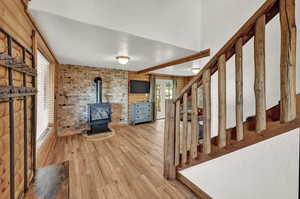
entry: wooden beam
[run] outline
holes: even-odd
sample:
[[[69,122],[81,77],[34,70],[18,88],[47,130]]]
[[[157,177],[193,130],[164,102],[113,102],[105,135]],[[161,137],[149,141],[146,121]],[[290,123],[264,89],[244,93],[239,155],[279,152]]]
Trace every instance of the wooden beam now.
[[[197,156],[198,137],[198,131],[199,133],[198,126],[198,114],[197,97],[197,89],[198,87],[196,83],[192,86],[192,110],[191,127],[191,141],[190,158],[190,162],[193,158],[194,160]]]
[[[239,141],[243,140],[244,135],[243,130],[244,132],[243,125],[243,48],[243,42],[241,37],[237,42],[235,48],[235,54],[236,52],[235,61],[235,71],[236,77],[235,75],[236,91],[236,127],[237,137],[237,141]]]
[[[217,63],[218,59],[222,54],[226,54],[226,61],[230,59],[233,55],[234,51],[230,50],[233,49],[236,43],[239,38],[243,37],[243,45],[244,45],[253,37],[254,33],[252,30],[255,25],[258,18],[263,15],[267,13],[269,13],[267,15],[266,22],[269,22],[278,12],[278,0],[267,0],[259,9],[256,13],[249,18],[249,19],[236,33],[216,54],[203,68],[181,91],[174,100],[175,101],[179,100],[183,95],[186,92],[191,89],[191,86],[196,82],[201,81],[202,76],[205,70],[210,69],[212,75],[213,74],[217,71]]]
[[[166,63],[151,67],[138,71],[137,72],[138,74],[147,73],[151,71],[152,71],[164,68],[171,66],[180,64],[188,62],[199,59],[205,57],[210,56],[210,49],[206,49],[206,50],[201,51],[193,55],[186,57],[171,61]]]
[[[218,130],[218,146],[221,148],[226,146],[226,59],[224,54],[222,55],[221,55],[218,61],[218,103],[219,107],[218,112],[218,123],[219,121]]]
[[[205,72],[204,70],[203,79],[203,106],[204,124],[204,153],[207,154],[211,152],[211,73],[209,69],[208,68]]]
[[[281,92],[280,113],[280,118],[281,122],[290,122],[296,118],[296,48],[297,44],[296,39],[297,32],[295,16],[295,0],[280,0],[280,12],[281,34],[281,46],[280,69]]]
[[[266,20],[265,15],[262,15],[257,21],[255,28],[254,48],[255,70],[255,83],[254,88],[255,92],[256,108],[256,132],[260,132],[266,129],[266,105],[265,84],[265,30]]]

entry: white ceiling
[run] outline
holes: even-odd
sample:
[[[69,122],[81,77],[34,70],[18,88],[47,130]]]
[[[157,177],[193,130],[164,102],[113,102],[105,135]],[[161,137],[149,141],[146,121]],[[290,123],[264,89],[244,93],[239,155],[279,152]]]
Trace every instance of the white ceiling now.
[[[128,33],[145,38],[170,44],[184,48],[197,51],[201,50],[201,12],[202,5],[201,0],[31,0],[29,6],[30,9],[43,11],[87,24],[103,27],[110,29]]]
[[[136,71],[177,59],[191,55],[200,50],[200,31],[195,22],[199,22],[196,17],[201,16],[190,11],[189,16],[183,14],[189,10],[196,11],[192,5],[196,0],[188,0],[184,3],[177,2],[178,0],[153,1],[139,0],[126,1],[125,7],[124,1],[118,0],[89,0],[76,2],[69,0],[53,0],[49,1],[43,0],[33,0],[30,4],[29,9],[39,27],[48,41],[58,60],[62,64],[67,64],[110,68]],[[194,63],[191,62],[154,71],[156,73],[185,76],[193,75],[191,68]],[[124,66],[117,63],[115,57],[125,55],[131,58],[128,64]],[[169,11],[181,11],[181,15],[175,14]],[[190,16],[194,17],[194,25],[191,24]],[[128,1],[131,5],[127,5]]]
[[[101,67],[120,69],[135,71],[156,65],[182,57],[188,56],[196,52],[178,47],[172,45],[135,36],[129,34],[100,27],[86,24],[47,13],[33,10],[31,12],[35,20],[48,41],[51,48],[53,49],[58,60],[62,64],[66,64]],[[192,63],[188,63],[184,64],[178,65],[166,69],[155,71],[156,73],[179,75],[192,75],[190,68],[191,68]],[[131,57],[130,62],[126,65],[119,65],[115,57],[120,55],[125,55]]]

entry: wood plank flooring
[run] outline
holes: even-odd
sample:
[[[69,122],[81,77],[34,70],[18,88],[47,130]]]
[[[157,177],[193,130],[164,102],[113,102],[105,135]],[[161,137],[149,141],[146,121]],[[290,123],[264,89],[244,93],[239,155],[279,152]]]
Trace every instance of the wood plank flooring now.
[[[70,198],[75,199],[166,199],[193,199],[197,198],[189,189],[177,181],[168,181],[163,178],[163,137],[164,121],[158,121],[153,123],[115,128],[116,135],[107,140],[96,142],[88,142],[80,135],[76,135],[68,137],[59,137],[46,157],[38,157],[40,167],[57,163],[69,160],[70,188]]]

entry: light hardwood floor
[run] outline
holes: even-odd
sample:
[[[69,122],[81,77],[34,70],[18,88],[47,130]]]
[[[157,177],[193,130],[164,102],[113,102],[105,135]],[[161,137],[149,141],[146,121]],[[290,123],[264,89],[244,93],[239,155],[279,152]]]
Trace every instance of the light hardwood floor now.
[[[178,181],[168,181],[163,178],[163,137],[164,121],[158,121],[153,123],[115,128],[116,134],[111,138],[107,140],[96,142],[88,142],[80,135],[76,135],[68,137],[61,137],[57,139],[51,151],[47,157],[38,157],[39,161],[39,167],[41,167],[69,160],[70,170],[70,198],[75,199],[114,199],[118,198],[125,199],[192,199],[197,198],[192,192]]]

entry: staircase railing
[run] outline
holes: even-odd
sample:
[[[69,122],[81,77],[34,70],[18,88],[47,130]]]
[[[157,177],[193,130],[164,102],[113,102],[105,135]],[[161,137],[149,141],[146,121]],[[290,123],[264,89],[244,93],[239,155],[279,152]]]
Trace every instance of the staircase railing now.
[[[174,100],[166,100],[166,107],[165,133],[164,144],[164,176],[169,179],[175,179],[177,167],[192,163],[202,154],[210,154],[212,150],[211,127],[211,76],[218,70],[218,102],[219,109],[218,116],[219,120],[217,142],[217,147],[221,150],[228,145],[228,136],[226,132],[226,62],[235,54],[236,91],[236,142],[244,141],[243,112],[243,46],[254,36],[255,81],[254,87],[256,106],[256,132],[261,133],[267,128],[266,107],[265,74],[265,26],[270,21],[278,14],[280,15],[281,35],[280,79],[281,83],[280,116],[280,122],[285,123],[290,122],[296,118],[296,38],[295,7],[295,0],[267,0],[255,13],[221,49],[216,54],[194,78],[184,88],[177,96]],[[197,90],[200,85],[203,89],[203,139],[198,141],[198,123]],[[190,119],[188,117],[187,103],[189,94],[191,95],[192,107]],[[182,129],[180,124],[182,119]]]

